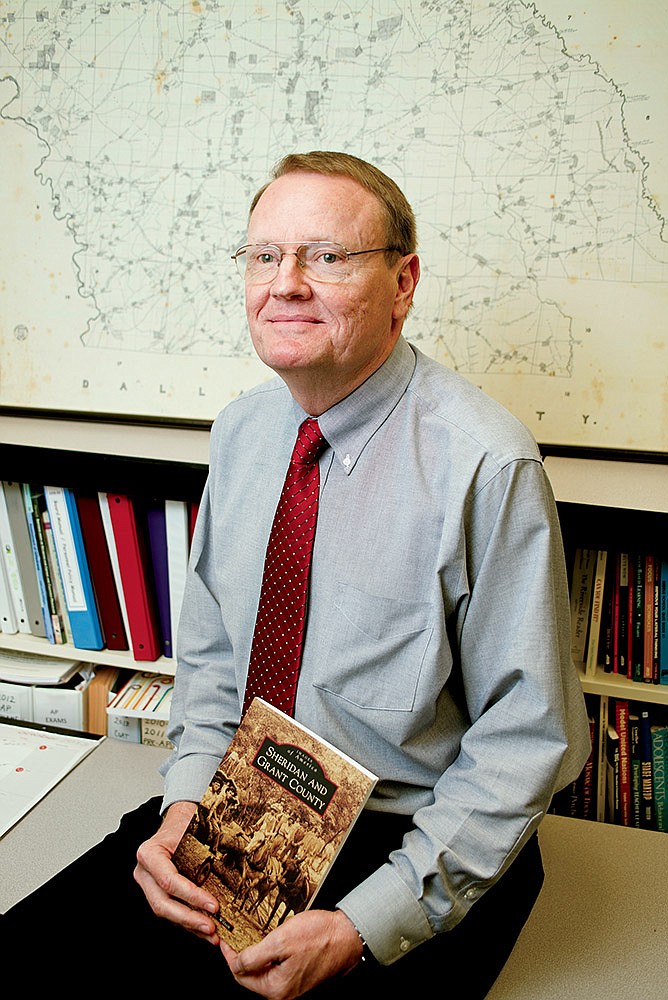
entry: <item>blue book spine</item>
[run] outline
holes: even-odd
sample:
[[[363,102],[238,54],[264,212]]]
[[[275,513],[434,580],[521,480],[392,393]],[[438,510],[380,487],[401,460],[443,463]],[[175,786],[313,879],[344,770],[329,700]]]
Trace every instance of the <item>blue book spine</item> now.
[[[59,487],[44,487],[60,569],[63,582],[73,644],[80,649],[104,649],[104,641],[86,552],[74,493],[71,489]]]

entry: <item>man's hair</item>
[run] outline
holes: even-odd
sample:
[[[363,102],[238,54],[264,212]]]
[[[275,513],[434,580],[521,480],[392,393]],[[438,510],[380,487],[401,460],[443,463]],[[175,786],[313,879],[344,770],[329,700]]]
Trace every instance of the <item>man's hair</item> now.
[[[385,222],[387,245],[398,248],[402,254],[415,253],[417,241],[415,217],[411,207],[402,191],[393,180],[376,167],[366,161],[347,153],[332,151],[312,151],[305,153],[290,153],[277,162],[272,172],[271,178],[256,194],[251,204],[250,213],[254,210],[262,194],[273,181],[289,173],[304,172],[316,173],[327,176],[343,176],[351,178],[375,196],[380,203]]]

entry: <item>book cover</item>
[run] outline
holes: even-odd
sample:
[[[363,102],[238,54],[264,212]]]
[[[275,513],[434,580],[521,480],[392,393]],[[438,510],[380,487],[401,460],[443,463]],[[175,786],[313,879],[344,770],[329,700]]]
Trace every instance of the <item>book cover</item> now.
[[[113,533],[129,627],[129,636],[134,659],[141,661],[156,661],[161,654],[161,649],[154,592],[149,560],[148,545],[143,522],[132,498],[126,494],[108,493],[107,497],[109,514]]]
[[[616,552],[616,571],[613,610],[613,672],[625,677],[629,677],[628,648],[629,583],[629,558],[627,552]]]
[[[112,567],[98,499],[96,495],[77,493],[76,501],[98,609],[106,648],[113,650],[125,650],[129,648],[115,580]]]
[[[190,549],[189,506],[186,501],[166,499],[165,506],[168,564],[169,596],[170,606],[173,656],[176,652],[176,639],[185,586]]]
[[[597,557],[597,551],[589,548],[577,548],[575,552],[571,583],[570,601],[571,615],[571,654],[575,663],[582,663],[585,659],[587,634],[590,615],[590,610]]]
[[[166,510],[164,501],[157,501],[149,504],[146,510],[146,516],[150,555],[150,561],[157,613],[157,621],[162,655],[168,658],[173,656],[171,613],[170,602],[169,569],[167,542]]]
[[[604,612],[604,594],[607,564],[607,550],[598,550],[597,555],[593,586],[591,611],[586,653],[585,672],[587,676],[595,676],[599,660],[599,649],[601,642],[601,630]]]
[[[36,577],[38,586],[42,618],[46,637],[50,643],[62,642],[59,625],[56,633],[55,597],[48,572],[42,528],[41,516],[36,520],[36,501],[33,497],[32,487],[27,483],[22,483],[19,487],[24,505],[25,518],[31,545]]]
[[[597,783],[596,806],[596,821],[605,822],[607,809],[607,738],[609,707],[609,696],[601,695],[599,699],[599,707],[597,723]]]
[[[18,631],[18,626],[14,604],[12,598],[6,564],[1,552],[0,554],[0,630],[7,634],[16,634]],[[0,539],[0,548],[2,544]]]
[[[629,702],[624,699],[615,699],[615,709],[614,726],[618,735],[619,755],[619,824],[626,826],[632,825],[631,754],[629,723]]]
[[[54,591],[57,612],[63,643],[69,642],[71,638],[71,629],[67,610],[64,587],[58,561],[49,512],[45,497],[43,497],[44,503],[40,504],[44,538],[49,569]]]
[[[655,820],[655,828],[660,832],[668,832],[668,788],[666,782],[666,775],[668,764],[668,725],[657,725],[651,725],[653,789]]]
[[[631,765],[631,825],[636,828],[641,828],[642,778],[642,765],[640,743],[640,715],[634,710],[629,713],[629,730]]]
[[[114,689],[119,682],[122,673],[119,668],[111,666],[96,666],[93,675],[86,688],[86,704],[87,730],[92,733],[106,736],[108,732],[108,722],[107,707],[113,695]]]
[[[98,492],[98,500],[109,556],[126,637],[130,642],[130,628],[118,557],[109,508],[108,494],[104,492]]]
[[[45,486],[44,491],[49,514],[64,591],[73,644],[78,648],[97,650],[104,648],[104,642],[88,560],[85,549],[79,516],[74,493],[70,488]]]
[[[28,628],[19,629],[37,636],[47,638],[47,632],[42,610],[42,601],[34,558],[33,549],[26,516],[21,484],[11,481],[3,481],[2,486],[6,516],[6,529],[9,533],[9,543],[13,551],[23,603],[25,618]]]
[[[655,829],[654,812],[653,779],[651,734],[651,717],[649,709],[643,707],[640,711],[640,748],[641,770],[641,827],[645,829]]]
[[[620,763],[619,736],[613,724],[609,723],[606,735],[606,812],[605,819],[607,823],[620,824],[620,787],[619,783]]]
[[[644,553],[635,552],[633,558],[633,597],[630,617],[631,623],[631,678],[637,682],[643,682],[644,640],[643,636],[644,596]]]
[[[643,665],[643,681],[647,683],[654,683],[654,587],[655,559],[653,553],[646,553],[645,558],[644,592]]]
[[[214,918],[220,937],[238,951],[257,941],[291,915],[309,908],[347,836],[365,804],[377,780],[376,776],[290,717],[257,697],[248,709],[172,858],[180,872],[215,895],[221,906]]]
[[[663,556],[661,560],[659,574],[659,636],[658,640],[659,648],[659,683],[668,685],[668,556]]]

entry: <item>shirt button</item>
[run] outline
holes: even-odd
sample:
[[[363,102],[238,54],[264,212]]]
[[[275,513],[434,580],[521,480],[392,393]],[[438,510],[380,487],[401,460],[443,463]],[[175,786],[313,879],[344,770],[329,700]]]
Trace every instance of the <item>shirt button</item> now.
[[[401,952],[405,952],[409,950],[410,946],[410,942],[402,936],[400,940],[399,949]]]

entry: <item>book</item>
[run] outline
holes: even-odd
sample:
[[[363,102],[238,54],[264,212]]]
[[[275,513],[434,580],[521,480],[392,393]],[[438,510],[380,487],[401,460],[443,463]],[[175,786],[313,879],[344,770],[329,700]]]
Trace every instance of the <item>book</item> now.
[[[658,633],[659,655],[659,683],[668,685],[668,556],[663,556],[660,561],[659,580],[659,622]]]
[[[127,650],[129,646],[108,547],[107,540],[97,495],[92,495],[77,491],[76,500],[86,552],[88,558],[93,586],[106,649],[114,650]]]
[[[644,600],[644,570],[645,562],[643,553],[635,552],[633,556],[633,597],[630,615],[631,629],[631,648],[630,652],[631,664],[630,677],[637,682],[642,682],[643,676],[644,642],[643,634]]]
[[[256,697],[247,710],[172,858],[177,868],[192,881],[207,888],[218,900],[221,908],[213,917],[220,937],[238,951],[257,941],[291,915],[309,908],[376,783],[376,776],[337,748],[263,700]]]
[[[119,683],[122,673],[119,668],[110,666],[95,666],[94,675],[86,688],[87,718],[86,728],[88,732],[103,735],[108,734],[108,720],[107,707],[113,695],[115,686]]]
[[[599,709],[597,723],[597,775],[596,798],[596,821],[605,823],[607,810],[607,740],[609,705],[609,696],[601,695],[599,699]]]
[[[56,551],[49,511],[44,497],[44,504],[41,508],[42,521],[47,560],[54,591],[57,612],[63,643],[71,640],[71,629],[67,609],[64,589]]]
[[[629,712],[628,722],[631,765],[631,825],[636,828],[641,828],[642,780],[642,765],[640,741],[640,716],[635,710]]]
[[[615,558],[615,568],[616,572],[613,611],[613,672],[625,677],[629,677],[628,650],[629,582],[629,557],[627,552],[617,552]]]
[[[98,492],[98,500],[107,546],[110,561],[126,637],[130,640],[130,628],[120,569],[109,508],[108,494],[104,492]]]
[[[653,553],[646,553],[645,558],[644,587],[644,617],[643,640],[643,682],[654,683],[654,589],[655,559]]]
[[[651,733],[651,716],[648,708],[640,708],[640,750],[641,772],[641,804],[640,813],[641,827],[645,829],[655,829],[654,812],[653,779]]]
[[[173,655],[176,655],[176,644],[179,618],[183,600],[190,550],[189,505],[186,501],[166,499],[165,510],[168,564],[169,598],[171,618],[172,643]]]
[[[585,672],[587,676],[595,676],[599,660],[599,650],[601,638],[601,628],[604,612],[604,593],[607,564],[607,550],[598,550],[597,554],[593,585],[589,630],[587,642],[585,666]]]
[[[632,825],[631,754],[629,723],[629,716],[630,712],[628,699],[615,699],[615,706],[614,727],[618,735],[619,757],[619,774],[618,778],[619,784],[619,824],[626,826]]]
[[[655,820],[655,828],[660,832],[668,832],[668,791],[667,780],[668,758],[668,725],[651,725],[653,796]]]
[[[129,636],[134,659],[142,661],[156,661],[161,654],[161,649],[147,541],[143,520],[133,498],[126,494],[108,493],[107,498],[109,512],[129,626]]]
[[[614,726],[609,722],[606,735],[606,810],[605,819],[607,823],[620,824],[620,786],[619,782],[620,762],[619,736]]]
[[[105,647],[87,555],[85,548],[75,496],[72,488],[45,486],[44,491],[50,519],[59,567],[63,584],[73,645],[81,649],[99,650]]]
[[[585,661],[587,633],[589,621],[597,554],[596,550],[588,548],[577,548],[575,552],[571,582],[570,598],[571,620],[571,654],[574,661],[578,663]]]
[[[150,562],[157,614],[157,622],[162,656],[169,658],[173,656],[171,611],[170,602],[169,567],[167,541],[166,510],[164,501],[156,501],[148,505],[146,513],[148,536],[150,551]]]
[[[12,597],[5,561],[0,552],[0,630],[7,634],[16,634],[18,631],[18,625],[16,617],[16,613]]]
[[[48,685],[59,685],[65,683],[85,666],[81,659],[60,657],[33,653],[21,650],[0,650],[0,679],[16,683]]]
[[[59,622],[57,634],[54,627],[56,623],[55,606],[55,597],[48,572],[42,526],[41,515],[36,516],[36,497],[30,484],[22,483],[19,487],[24,506],[24,513],[32,550],[33,559],[38,586],[42,618],[46,637],[51,644],[62,643]]]
[[[3,481],[1,488],[3,499],[2,531],[5,536],[3,542],[13,554],[15,578],[13,590],[17,604],[17,617],[21,623],[18,631],[27,632],[45,638],[47,634],[43,615],[39,584],[33,554],[33,550],[26,517],[21,485],[12,481]]]

